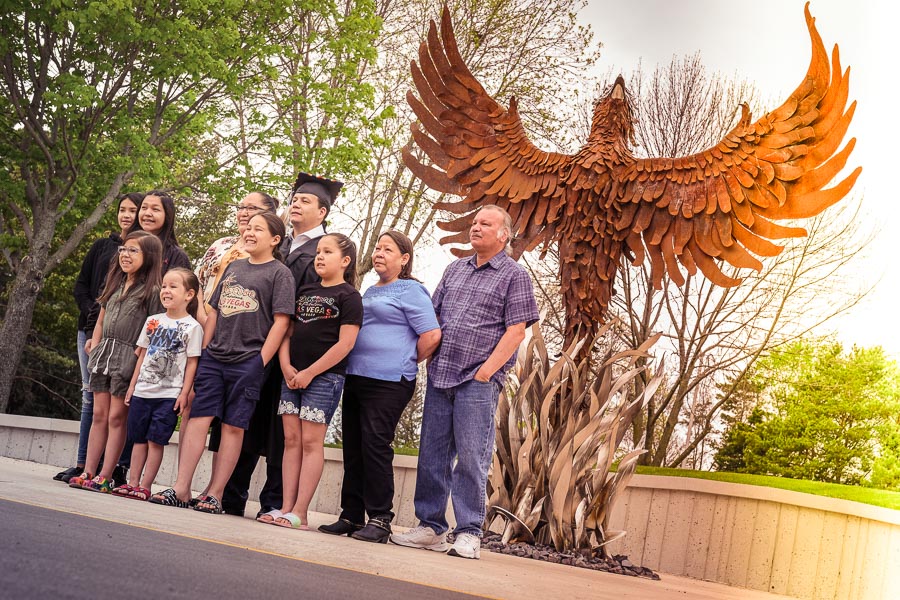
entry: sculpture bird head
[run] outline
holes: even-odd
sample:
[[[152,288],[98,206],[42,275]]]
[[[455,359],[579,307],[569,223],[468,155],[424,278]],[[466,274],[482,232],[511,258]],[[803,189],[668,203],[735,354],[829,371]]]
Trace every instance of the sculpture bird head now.
[[[590,140],[605,144],[611,144],[626,148],[634,143],[634,129],[632,107],[632,100],[627,90],[623,77],[619,75],[615,81],[594,103]]]

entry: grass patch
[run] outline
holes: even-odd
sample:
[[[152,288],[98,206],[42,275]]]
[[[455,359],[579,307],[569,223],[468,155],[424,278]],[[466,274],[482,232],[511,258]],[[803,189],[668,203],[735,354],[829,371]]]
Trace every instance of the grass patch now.
[[[395,455],[418,456],[419,454],[419,449],[411,447],[398,447],[394,449]]]
[[[696,471],[684,469],[638,466],[636,472],[640,474],[685,477],[769,487],[847,500],[896,510],[900,510],[900,493],[881,489],[792,479],[780,477],[737,473]]]
[[[395,455],[418,456],[419,452],[419,448],[407,447],[395,447],[394,450]],[[334,448],[342,448],[342,443],[325,443],[325,447]]]

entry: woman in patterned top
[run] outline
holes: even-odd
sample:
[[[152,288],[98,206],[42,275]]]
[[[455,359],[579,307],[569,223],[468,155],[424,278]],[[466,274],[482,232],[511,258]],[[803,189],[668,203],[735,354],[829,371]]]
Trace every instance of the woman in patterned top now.
[[[196,274],[200,282],[201,296],[201,309],[198,313],[198,320],[204,324],[210,308],[206,300],[211,297],[226,267],[235,260],[248,257],[248,253],[243,249],[242,235],[252,217],[263,212],[275,212],[277,208],[277,201],[271,196],[261,192],[251,192],[241,200],[237,207],[236,213],[237,235],[223,237],[212,244],[203,256],[197,269]]]

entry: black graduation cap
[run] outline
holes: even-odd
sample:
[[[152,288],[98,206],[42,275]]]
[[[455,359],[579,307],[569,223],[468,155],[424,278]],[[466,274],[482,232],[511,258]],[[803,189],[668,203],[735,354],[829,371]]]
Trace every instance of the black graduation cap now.
[[[294,193],[307,193],[315,195],[317,197],[330,208],[334,203],[340,191],[344,184],[342,182],[301,172],[299,172],[294,188]]]

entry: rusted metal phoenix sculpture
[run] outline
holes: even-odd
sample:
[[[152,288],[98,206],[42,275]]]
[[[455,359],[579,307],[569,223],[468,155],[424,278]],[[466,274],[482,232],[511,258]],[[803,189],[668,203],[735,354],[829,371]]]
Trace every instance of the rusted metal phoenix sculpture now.
[[[560,278],[567,316],[566,342],[594,334],[606,317],[615,277],[624,255],[638,266],[649,256],[653,285],[660,290],[665,276],[680,286],[686,282],[682,269],[693,276],[698,271],[718,286],[731,287],[742,281],[723,274],[722,265],[761,270],[759,258],[778,255],[783,248],[769,240],[805,236],[805,229],[780,225],[776,221],[812,217],[843,198],[854,184],[862,168],[858,168],[834,187],[823,189],[844,167],[856,141],[852,139],[837,152],[854,113],[855,101],[847,109],[849,70],[842,71],[836,44],[830,61],[807,5],[804,13],[812,43],[812,58],[805,79],[782,105],[753,123],[746,103],[739,123],[715,146],[697,154],[675,158],[635,158],[629,146],[634,143],[632,107],[621,76],[595,104],[588,143],[574,155],[542,151],[529,141],[512,98],[508,109],[497,103],[470,72],[459,53],[448,10],[445,6],[439,34],[434,21],[411,69],[417,93],[408,92],[406,98],[420,121],[412,126],[413,138],[433,164],[423,164],[406,148],[403,162],[431,188],[464,198],[438,203],[435,207],[462,215],[438,226],[455,234],[441,239],[442,243],[465,242],[473,211],[488,203],[508,209],[513,221],[515,257],[542,244],[559,242]]]

